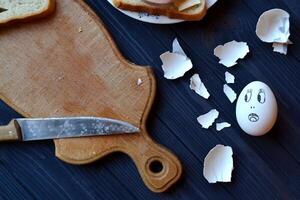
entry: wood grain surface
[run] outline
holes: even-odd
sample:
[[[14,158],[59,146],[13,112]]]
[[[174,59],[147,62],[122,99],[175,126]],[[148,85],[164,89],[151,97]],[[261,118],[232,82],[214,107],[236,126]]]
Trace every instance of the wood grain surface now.
[[[127,59],[139,65],[152,65],[157,82],[157,97],[147,126],[154,139],[173,151],[181,159],[184,170],[184,177],[166,193],[156,194],[150,191],[144,186],[135,166],[128,157],[121,154],[115,154],[88,165],[80,166],[68,165],[53,156],[54,146],[51,141],[23,143],[4,143],[0,145],[0,198],[5,199],[179,199],[252,199],[300,199],[300,122],[300,80],[300,29],[300,6],[298,0],[240,0],[236,1],[221,0],[209,10],[202,22],[185,23],[173,25],[154,25],[144,23],[128,18],[111,7],[105,0],[86,0],[102,19],[122,53]],[[279,113],[278,120],[273,130],[263,137],[251,137],[241,131],[235,119],[235,105],[231,104],[223,93],[224,73],[227,70],[236,76],[236,84],[231,86],[238,92],[251,81],[259,80],[268,84],[278,99]],[[272,52],[271,44],[261,42],[255,34],[256,22],[261,13],[272,8],[282,8],[291,14],[291,39],[295,44],[290,46],[287,56]],[[208,184],[202,175],[203,161],[206,153],[217,144],[231,145],[234,153],[234,168],[232,182],[227,184]],[[172,40],[177,37],[184,50],[191,58],[195,67],[182,78],[174,81],[166,80],[163,76],[159,54],[171,49]],[[235,67],[227,69],[218,63],[218,59],[213,55],[213,50],[217,45],[233,40],[249,42],[250,54]],[[219,133],[213,128],[206,130],[202,129],[195,118],[215,107],[220,113],[220,120],[232,123],[232,127]],[[211,100],[204,100],[189,89],[189,79],[195,73],[199,73],[211,94]],[[7,124],[12,118],[21,116],[2,102],[0,108],[1,124]]]
[[[152,105],[156,89],[155,81],[150,68],[137,66],[129,63],[122,57],[97,17],[82,1],[61,0],[56,3],[56,11],[52,16],[32,23],[14,25],[2,29],[0,33],[0,53],[2,61],[0,79],[2,83],[0,87],[1,98],[13,108],[25,116],[30,117],[90,116],[96,116],[122,120],[133,124],[141,129],[141,133],[126,135],[116,135],[104,137],[93,137],[61,139],[55,141],[56,156],[63,160],[72,164],[87,164],[114,152],[123,152],[129,155],[135,163],[146,185],[154,192],[164,192],[178,180],[181,174],[181,166],[179,160],[167,150],[154,142],[148,135],[145,125],[147,117]],[[138,79],[142,79],[142,85],[137,84]]]

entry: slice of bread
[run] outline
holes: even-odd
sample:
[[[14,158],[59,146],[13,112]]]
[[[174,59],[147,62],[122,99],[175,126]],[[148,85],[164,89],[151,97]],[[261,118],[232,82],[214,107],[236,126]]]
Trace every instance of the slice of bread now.
[[[55,0],[0,0],[0,25],[3,24],[7,23],[11,21],[35,18],[38,17],[42,17],[51,13],[55,8]]]
[[[162,15],[167,16],[171,18],[187,20],[189,21],[198,20],[202,19],[205,15],[206,13],[206,2],[205,0],[201,0],[201,3],[185,10],[181,11],[179,11],[177,7],[173,4],[169,4],[163,5],[153,4],[146,2],[143,0],[113,0],[114,5],[119,8],[121,9],[138,12],[145,12],[154,15]]]

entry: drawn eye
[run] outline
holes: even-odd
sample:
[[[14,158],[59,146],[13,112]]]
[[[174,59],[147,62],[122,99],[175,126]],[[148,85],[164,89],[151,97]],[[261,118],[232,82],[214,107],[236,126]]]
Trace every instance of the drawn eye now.
[[[266,98],[265,91],[262,89],[260,89],[257,97],[258,102],[262,104],[265,102]]]
[[[245,102],[249,102],[251,100],[252,94],[252,89],[248,89],[246,94],[244,98],[245,100]]]

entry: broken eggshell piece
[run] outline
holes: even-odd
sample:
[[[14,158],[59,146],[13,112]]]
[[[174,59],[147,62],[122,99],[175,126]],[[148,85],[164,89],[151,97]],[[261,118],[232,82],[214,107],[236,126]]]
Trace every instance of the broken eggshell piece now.
[[[281,9],[272,9],[264,12],[259,18],[256,27],[256,33],[259,38],[264,42],[271,43],[276,42],[281,43],[285,43],[287,42],[290,35],[289,29],[290,25],[289,20],[290,15],[285,11]]]
[[[265,12],[260,16],[256,26],[256,33],[260,40],[264,42],[271,43],[273,43],[273,51],[276,52],[287,55],[288,44],[292,44],[289,40],[290,32],[289,27],[290,29],[290,24],[289,20],[290,14],[285,11],[281,9],[275,8],[277,9],[272,9]]]
[[[235,91],[229,86],[226,84],[224,84],[223,87],[223,91],[231,103],[233,103],[236,99],[237,95]]]
[[[232,172],[234,167],[233,166],[233,152],[231,147],[218,144],[214,148],[210,150],[206,157],[205,156],[204,163],[203,174],[205,178],[209,183],[226,182],[231,182]]]
[[[286,55],[288,50],[288,46],[289,44],[293,44],[289,39],[287,43],[280,43],[274,42],[272,45],[274,53],[275,52],[276,52]]]
[[[225,74],[225,79],[226,83],[230,84],[231,82],[232,84],[235,83],[235,76],[230,73],[226,71]]]
[[[201,115],[197,118],[197,121],[201,124],[202,128],[208,129],[215,121],[218,117],[219,116],[219,112],[215,109],[213,109],[208,112],[208,113]]]
[[[243,131],[250,135],[256,136],[260,136],[265,134],[271,130],[275,123],[277,118],[277,113],[278,111],[276,99],[272,91],[269,86],[262,82],[258,81],[255,81],[250,83],[243,89],[238,98],[236,106],[236,115],[237,121],[239,125]]]
[[[183,76],[185,73],[193,67],[193,65],[190,59],[185,56],[181,54],[168,52],[164,52],[160,57],[163,63],[162,68],[164,72],[164,77],[168,79],[176,79]]]
[[[190,58],[188,58],[179,43],[177,39],[178,38],[175,38],[172,44],[172,52],[168,51],[160,55],[160,59],[161,59],[163,64],[162,68],[164,72],[164,77],[168,79],[176,79],[183,76],[185,73],[193,67],[193,65]]]
[[[237,60],[240,59],[244,58],[249,52],[249,48],[246,42],[238,42],[234,40],[235,41],[228,42],[223,45],[221,45],[217,46],[214,50],[214,55],[218,57],[220,59],[219,63],[222,64],[227,67],[231,67],[237,64]]]
[[[186,55],[179,43],[177,38],[176,37],[173,41],[172,46],[172,53],[176,53],[186,56]]]
[[[277,52],[285,55],[287,54],[288,44],[286,43],[280,43],[274,42],[272,45],[274,53],[275,52]]]
[[[190,88],[193,90],[199,95],[206,99],[208,99],[210,95],[208,91],[207,90],[207,89],[204,84],[201,80],[199,76],[199,74],[194,74],[190,79]]]
[[[222,129],[227,128],[231,127],[231,124],[227,122],[223,122],[219,123],[216,123],[216,130],[219,131],[224,130]]]

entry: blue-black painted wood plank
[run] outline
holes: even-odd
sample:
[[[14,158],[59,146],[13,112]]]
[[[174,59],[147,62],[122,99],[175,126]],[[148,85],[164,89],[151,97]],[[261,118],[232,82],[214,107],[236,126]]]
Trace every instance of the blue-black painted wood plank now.
[[[300,90],[298,86],[300,82],[300,44],[300,3],[296,0],[254,0],[250,1],[240,0],[235,1],[221,0],[210,10],[202,22],[190,22],[172,25],[157,25],[142,23],[127,17],[110,6],[106,1],[94,0],[85,1],[91,6],[104,22],[125,57],[132,62],[141,65],[151,65],[157,78],[158,94],[148,126],[153,138],[177,154],[184,166],[184,175],[180,182],[168,192],[161,194],[154,194],[144,186],[135,166],[128,157],[121,154],[115,154],[89,165],[77,166],[66,164],[54,157],[53,142],[7,143],[0,145],[0,197],[4,199],[300,199],[300,132]],[[268,135],[256,138],[243,134],[235,120],[234,105],[230,103],[223,94],[224,72],[227,70],[234,74],[237,83],[232,86],[238,93],[248,83],[254,80],[265,81],[272,89],[277,97],[279,108],[279,116],[276,126]],[[255,28],[258,17],[263,11],[277,7],[287,10],[291,15],[291,39],[295,44],[290,46],[287,56],[272,52],[271,44],[262,43],[255,34]],[[218,143],[232,146],[234,151],[234,168],[232,184],[208,184],[202,174],[203,160],[208,151]],[[159,55],[165,51],[170,50],[172,41],[176,36],[194,64],[194,68],[182,78],[172,81],[164,79]],[[213,53],[215,46],[233,40],[248,42],[251,53],[236,66],[230,69],[221,66]],[[196,120],[197,116],[211,109],[216,107],[220,112],[220,121],[229,121],[234,126],[219,133],[212,128],[208,130],[202,130]],[[189,89],[189,79],[193,73],[199,73],[211,93],[211,97],[207,102]],[[0,102],[0,123],[4,124],[19,115]]]

